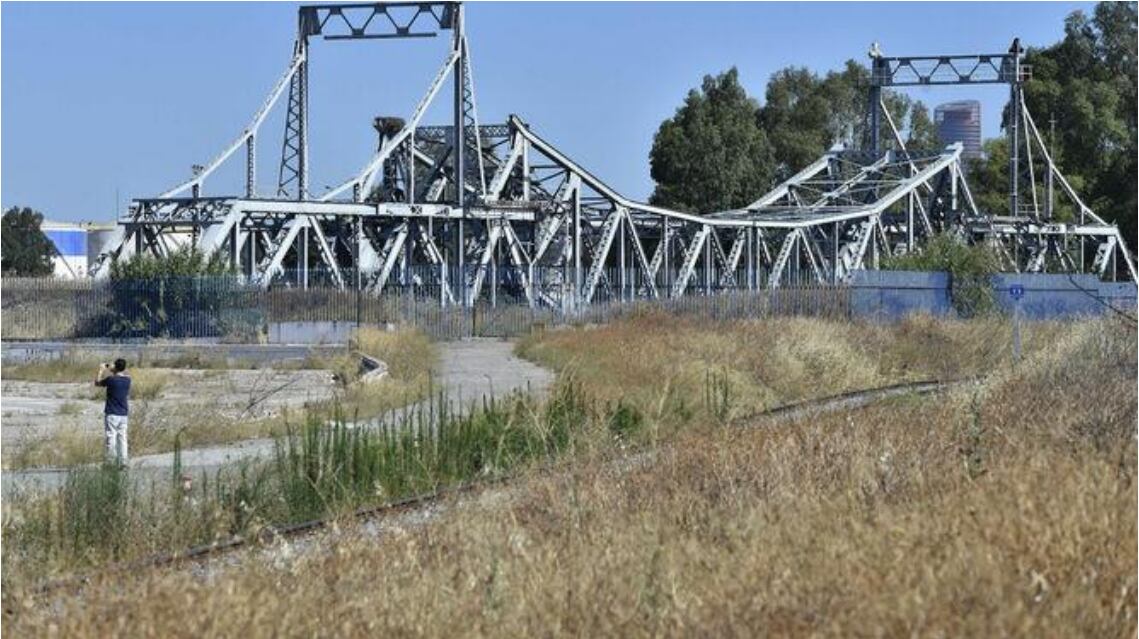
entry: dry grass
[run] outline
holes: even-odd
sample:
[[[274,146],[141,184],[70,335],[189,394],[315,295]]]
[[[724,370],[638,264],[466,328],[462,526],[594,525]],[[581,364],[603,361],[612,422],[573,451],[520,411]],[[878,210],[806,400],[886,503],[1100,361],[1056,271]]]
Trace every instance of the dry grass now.
[[[219,352],[201,351],[174,351],[161,341],[156,341],[135,351],[128,358],[128,370],[133,375],[137,370],[156,369],[188,369],[219,373],[226,370],[254,369],[268,367],[280,370],[291,369],[320,369],[328,363],[313,350],[306,358],[271,362],[268,366],[263,362],[231,357]],[[87,382],[93,380],[101,363],[109,361],[112,357],[96,358],[92,352],[81,349],[67,349],[54,359],[43,359],[17,363],[5,363],[0,371],[0,376],[8,379],[50,383]]]
[[[80,358],[62,357],[54,360],[41,360],[18,364],[5,364],[0,371],[0,376],[6,379],[53,383],[93,381],[99,368],[100,362],[89,358]]]
[[[169,370],[152,368],[136,368],[126,371],[131,379],[130,399],[134,401],[158,399],[172,378]],[[87,381],[90,385],[83,387],[76,395],[76,399],[95,400],[100,401],[104,400],[107,389],[93,385],[94,375],[89,373]],[[42,380],[31,380],[52,383],[66,383],[74,380],[63,379],[54,381]]]
[[[731,416],[747,415],[785,403],[896,382],[923,379],[953,379],[987,373],[1011,360],[1011,326],[1002,320],[949,321],[917,316],[889,326],[799,318],[786,318],[716,323],[652,313],[604,326],[546,332],[520,341],[519,354],[581,381],[589,393],[605,401],[630,403],[645,413],[665,422],[685,421],[704,410],[704,381],[710,374],[726,381],[734,399]],[[1041,348],[1067,329],[1060,323],[1035,323],[1025,328],[1022,335],[1025,354]]]
[[[271,636],[357,635],[501,636],[816,636],[1136,636],[1136,338],[1134,328],[1095,322],[1034,329],[1054,331],[1050,348],[1036,347],[1019,365],[997,364],[985,383],[934,399],[904,398],[855,411],[748,429],[703,425],[678,433],[641,464],[616,463],[601,450],[582,454],[558,473],[531,476],[493,498],[455,505],[434,521],[398,526],[378,539],[349,540],[295,556],[282,550],[269,562],[249,558],[242,567],[203,580],[190,572],[149,571],[88,586],[80,599],[62,595],[50,604],[5,591],[6,629],[18,635]],[[867,373],[847,372],[835,385],[862,383]],[[953,372],[990,364],[961,357]],[[884,361],[907,363],[912,344]],[[932,327],[943,336],[974,328]],[[708,359],[729,356],[712,348]]]
[[[302,368],[323,368],[336,371],[346,383],[330,400],[310,402],[291,416],[295,423],[300,411],[331,418],[336,412],[350,419],[370,418],[422,399],[428,395],[431,374],[437,359],[435,347],[426,336],[415,330],[386,331],[362,329],[348,350],[360,350],[384,360],[389,366],[389,377],[369,384],[355,383],[358,361],[348,352],[336,358],[308,357]],[[166,405],[153,401],[161,398],[163,390],[175,380],[168,369],[139,367],[129,371],[132,378],[129,444],[132,455],[170,452],[177,446],[189,449],[281,434],[290,416],[284,411],[234,419],[231,408],[207,404]],[[101,433],[68,425],[56,429],[50,436],[23,443],[5,458],[6,467],[70,466],[101,461],[103,455]],[[93,380],[98,363],[62,359],[16,366],[17,378],[54,382],[73,381],[82,373],[82,381]],[[79,390],[79,399],[102,400],[106,390],[91,385]],[[188,366],[203,363],[201,359],[185,358],[177,362]],[[70,416],[75,404],[67,402],[59,417]],[[219,366],[225,360],[207,360],[210,365]],[[221,372],[221,368],[208,368],[209,373]],[[194,383],[179,378],[178,383]]]
[[[236,420],[227,417],[215,407],[193,405],[156,408],[149,399],[135,400],[132,405],[128,434],[130,455],[134,456],[170,452],[177,446],[186,449],[268,436],[281,429],[282,418],[278,416],[258,419]],[[5,457],[5,470],[44,467],[70,467],[101,462],[104,456],[102,431],[90,426],[69,423],[57,426],[49,436],[33,438],[14,446],[14,450]],[[60,416],[64,415],[62,409],[74,405],[70,402],[62,405]]]
[[[70,401],[66,401],[59,406],[56,413],[61,416],[74,416],[79,414],[83,411],[83,406],[81,403]]]
[[[49,437],[35,439],[11,446],[13,452],[5,451],[5,470],[35,467],[64,467],[101,461],[103,454],[103,438],[89,429],[72,424],[59,426]]]
[[[431,340],[421,331],[406,328],[392,331],[369,327],[363,327],[354,332],[348,346],[348,353],[322,362],[322,367],[332,370],[344,387],[334,404],[350,419],[363,419],[376,416],[424,398],[429,391],[431,376],[436,366],[438,354]],[[388,376],[370,383],[359,383],[360,367],[355,352],[361,352],[384,362],[388,367]]]

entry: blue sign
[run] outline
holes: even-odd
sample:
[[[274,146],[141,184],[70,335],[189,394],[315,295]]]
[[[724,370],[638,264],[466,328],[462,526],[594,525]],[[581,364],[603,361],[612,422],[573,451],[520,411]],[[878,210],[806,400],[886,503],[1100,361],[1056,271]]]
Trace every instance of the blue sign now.
[[[1017,301],[1021,299],[1024,295],[1024,289],[1023,285],[1019,284],[1012,284],[1009,289],[1009,293],[1013,300]]]

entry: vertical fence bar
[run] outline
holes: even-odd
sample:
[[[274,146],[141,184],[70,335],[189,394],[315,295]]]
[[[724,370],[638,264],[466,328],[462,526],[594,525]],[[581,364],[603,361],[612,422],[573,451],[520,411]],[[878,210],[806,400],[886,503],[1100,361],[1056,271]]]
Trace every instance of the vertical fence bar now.
[[[754,291],[729,284],[676,298],[642,299],[627,289],[637,283],[627,278],[625,295],[612,284],[619,283],[620,272],[610,268],[608,285],[599,286],[594,304],[576,308],[560,303],[559,295],[550,295],[532,307],[523,294],[510,291],[510,273],[504,269],[497,277],[504,287],[495,306],[475,299],[466,307],[457,304],[441,307],[434,301],[442,271],[435,265],[419,270],[413,270],[406,285],[396,284],[379,295],[362,292],[358,304],[355,290],[334,288],[325,274],[314,271],[308,290],[286,282],[263,289],[242,278],[223,276],[204,278],[163,278],[109,282],[63,282],[45,279],[5,279],[3,325],[5,337],[12,339],[65,339],[104,336],[230,337],[247,340],[264,331],[271,324],[284,321],[352,321],[357,315],[368,324],[413,326],[444,340],[478,336],[511,337],[527,334],[538,325],[567,325],[576,322],[605,323],[641,311],[656,311],[720,322],[799,315],[839,320],[852,318],[850,286],[818,282],[790,271],[786,285],[777,289],[759,288]],[[550,274],[535,266],[535,282],[546,278],[564,285],[561,268]],[[457,269],[453,281],[463,282],[462,272]],[[759,269],[752,277],[763,279]]]

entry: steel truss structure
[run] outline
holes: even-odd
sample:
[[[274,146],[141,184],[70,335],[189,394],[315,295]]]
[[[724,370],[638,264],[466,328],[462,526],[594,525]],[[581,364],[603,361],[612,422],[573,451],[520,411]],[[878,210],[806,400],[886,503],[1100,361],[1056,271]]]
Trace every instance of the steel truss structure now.
[[[1114,279],[1120,275],[1136,281],[1135,263],[1117,227],[1107,223],[1085,204],[1060,171],[1026,106],[1022,85],[1032,79],[1031,67],[1023,63],[1024,51],[1017,38],[1005,53],[972,55],[889,57],[883,56],[876,43],[871,49],[870,114],[870,147],[877,152],[883,122],[887,125],[896,144],[904,151],[905,147],[882,99],[882,91],[888,87],[1008,84],[1010,93],[1005,126],[1010,154],[1008,171],[1009,187],[1008,215],[987,214],[958,229],[971,240],[988,242],[998,247],[1008,270],[1015,272],[1091,272]],[[1056,190],[1058,183],[1062,200],[1057,207]]]
[[[221,255],[259,286],[307,286],[315,281],[377,295],[394,288],[429,291],[444,305],[469,305],[502,297],[566,309],[605,299],[662,298],[732,289],[774,288],[803,280],[842,284],[856,269],[876,267],[881,256],[916,251],[930,235],[950,230],[971,241],[992,243],[1013,271],[1090,270],[1114,278],[1118,260],[1132,280],[1135,266],[1117,230],[1086,207],[1056,167],[1023,103],[1020,84],[1027,76],[1016,44],[1009,54],[942,58],[886,58],[873,50],[870,108],[872,143],[867,151],[836,147],[744,209],[697,215],[653,206],[625,198],[542,138],[516,115],[501,125],[480,125],[461,3],[395,3],[302,6],[291,61],[248,127],[221,154],[186,181],[154,198],[134,200],[105,259],[119,259],[140,252],[162,255],[189,242],[207,255]],[[310,40],[432,38],[445,30],[451,35],[448,53],[421,100],[407,118],[376,118],[377,150],[357,173],[323,194],[310,194],[307,113]],[[959,143],[933,153],[907,149],[881,98],[885,86],[1003,81],[1013,87],[1011,216],[993,216],[978,210],[967,183]],[[288,91],[286,123],[276,192],[269,198],[256,192],[257,139],[267,114]],[[204,180],[245,147],[246,185],[244,196],[204,196]],[[452,119],[446,126],[427,126],[420,120],[451,77]],[[1052,203],[1054,182],[1074,207],[1074,219],[1060,222]],[[884,124],[892,132],[896,148],[880,150],[877,143]],[[1029,197],[1019,190],[1027,177]]]

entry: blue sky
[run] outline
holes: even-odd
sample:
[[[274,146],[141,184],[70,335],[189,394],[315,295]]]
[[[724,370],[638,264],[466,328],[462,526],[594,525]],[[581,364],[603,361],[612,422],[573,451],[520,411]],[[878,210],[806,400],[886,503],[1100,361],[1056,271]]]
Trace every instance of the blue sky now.
[[[1091,12],[1091,3],[483,3],[467,4],[467,21],[481,121],[495,123],[516,112],[539,133],[623,193],[640,200],[652,192],[648,156],[654,132],[705,74],[737,66],[746,89],[761,101],[770,74],[791,64],[826,73],[852,58],[864,63],[869,43],[878,41],[887,55],[947,54],[1004,51],[1015,34],[1029,45],[1047,45],[1061,38],[1064,17],[1076,8]],[[110,220],[130,197],[153,196],[188,176],[191,164],[207,162],[242,130],[288,62],[295,30],[295,3],[12,3],[0,7],[0,206],[28,205],[60,220]],[[360,168],[374,147],[373,115],[408,115],[444,58],[446,38],[409,41],[313,42],[310,78],[310,159],[313,189],[337,183]],[[916,90],[913,95],[930,105],[968,97],[982,100],[984,135],[996,136],[1007,87],[995,86]],[[280,110],[262,127],[259,175],[263,192],[275,181],[283,119]],[[207,184],[207,193],[238,193],[242,164],[240,155],[234,165]],[[446,111],[434,109],[427,118],[443,124]]]

